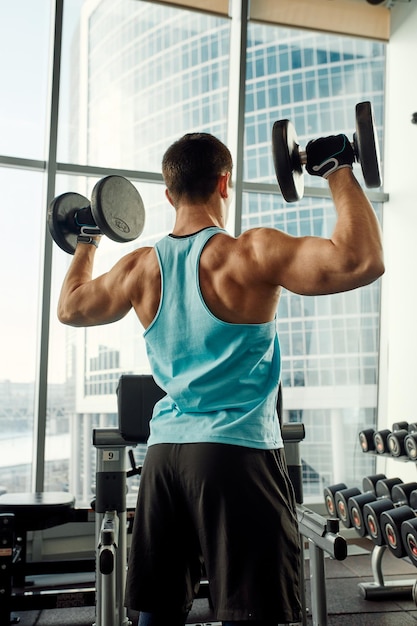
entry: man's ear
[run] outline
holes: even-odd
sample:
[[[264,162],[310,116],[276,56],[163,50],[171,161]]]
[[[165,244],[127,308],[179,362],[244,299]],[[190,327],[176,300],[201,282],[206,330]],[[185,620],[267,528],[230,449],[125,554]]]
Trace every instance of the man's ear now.
[[[174,206],[175,206],[173,201],[169,193],[168,189],[165,189],[165,193],[166,197],[171,205]]]
[[[220,175],[219,180],[219,190],[221,197],[225,199],[229,197],[229,195],[231,188],[229,187],[230,173],[231,172],[227,172],[224,174]]]

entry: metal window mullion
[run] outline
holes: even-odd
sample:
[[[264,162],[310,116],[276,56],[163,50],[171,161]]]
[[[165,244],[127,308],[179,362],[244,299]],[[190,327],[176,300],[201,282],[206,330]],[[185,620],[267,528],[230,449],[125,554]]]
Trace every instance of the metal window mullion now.
[[[46,167],[46,162],[41,160],[29,159],[25,158],[13,157],[4,155],[0,155],[0,166],[9,167],[15,169],[25,169],[37,171],[45,171]]]
[[[250,193],[258,193],[278,195],[282,198],[282,195],[277,184],[275,183],[243,181],[243,191]],[[305,186],[303,196],[303,198],[324,198],[331,199],[332,197],[329,188],[321,187]],[[366,189],[365,192],[368,198],[372,202],[379,202],[384,203],[389,201],[389,194],[380,190]]]
[[[46,202],[44,212],[41,218],[44,223],[41,260],[40,293],[40,305],[38,327],[37,363],[36,372],[34,410],[34,450],[32,468],[32,490],[36,492],[43,491],[44,487],[45,465],[45,448],[47,413],[47,384],[49,343],[51,291],[52,271],[52,239],[47,231],[46,208]],[[52,72],[50,86],[50,115],[48,155],[46,166],[46,197],[48,202],[55,194],[55,188],[57,153],[58,120],[62,37],[64,0],[53,0],[51,7],[53,18],[53,35],[51,44],[52,56]]]
[[[56,167],[58,173],[64,174],[83,176],[103,177],[112,174],[126,177],[130,180],[138,182],[151,183],[158,183],[163,184],[163,178],[161,173],[119,168],[99,166],[82,165],[57,162]]]
[[[246,61],[247,35],[250,0],[229,0],[229,14],[231,18],[230,54],[229,67],[229,91],[228,114],[228,129],[227,142],[234,161],[234,173],[233,177],[234,187],[234,197],[231,209],[234,233],[237,237],[240,233],[242,226],[243,172],[245,105]]]

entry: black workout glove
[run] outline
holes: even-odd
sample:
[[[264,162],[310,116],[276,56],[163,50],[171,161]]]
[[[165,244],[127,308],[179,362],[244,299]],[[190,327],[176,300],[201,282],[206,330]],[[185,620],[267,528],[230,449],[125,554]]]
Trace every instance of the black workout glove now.
[[[306,154],[307,160],[306,165],[306,169],[308,173],[314,176],[321,176],[327,179],[330,174],[341,168],[348,167],[352,168],[353,161],[355,160],[353,149],[347,137],[343,133],[335,136],[331,136],[310,141],[306,147]]]

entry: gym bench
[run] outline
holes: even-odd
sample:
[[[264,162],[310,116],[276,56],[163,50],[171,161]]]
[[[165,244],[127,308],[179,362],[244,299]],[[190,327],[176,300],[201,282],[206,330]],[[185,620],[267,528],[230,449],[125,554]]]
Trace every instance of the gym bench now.
[[[94,561],[90,559],[40,562],[27,561],[27,534],[31,531],[40,531],[70,522],[88,521],[88,511],[74,508],[74,496],[65,492],[42,492],[38,493],[21,493],[1,494],[0,499],[0,624],[17,624],[20,619],[12,611],[36,610],[69,606],[93,606],[95,601],[95,587],[86,585],[81,588],[74,589],[44,590],[35,589],[27,579],[29,576],[42,574],[47,575],[56,574],[94,571]]]

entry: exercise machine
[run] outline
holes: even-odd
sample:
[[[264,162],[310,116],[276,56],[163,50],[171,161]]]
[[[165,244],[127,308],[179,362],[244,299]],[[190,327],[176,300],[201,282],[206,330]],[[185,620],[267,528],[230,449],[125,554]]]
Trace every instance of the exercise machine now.
[[[126,449],[147,441],[149,434],[149,423],[154,405],[164,394],[150,375],[125,375],[120,378],[118,389],[118,406],[119,426],[115,429],[95,429],[93,433],[93,443],[97,451],[96,500],[97,580],[96,626],[129,626],[130,622],[122,603],[126,574],[126,538],[124,530],[126,526],[126,479],[128,475],[140,474],[140,467],[135,467],[132,453],[129,457],[131,469],[126,471],[128,461]],[[309,543],[312,615],[313,626],[327,626],[327,609],[325,585],[324,557],[325,553],[338,560],[344,560],[347,555],[347,543],[339,533],[339,522],[337,518],[329,520],[313,512],[302,504],[302,469],[299,446],[305,435],[303,423],[281,424],[289,473],[295,490],[297,505],[297,516],[301,535]],[[202,579],[199,597],[209,597],[208,582]],[[307,611],[304,593],[303,600],[303,625],[307,625]],[[278,396],[278,414],[282,416],[282,394],[280,388]]]

